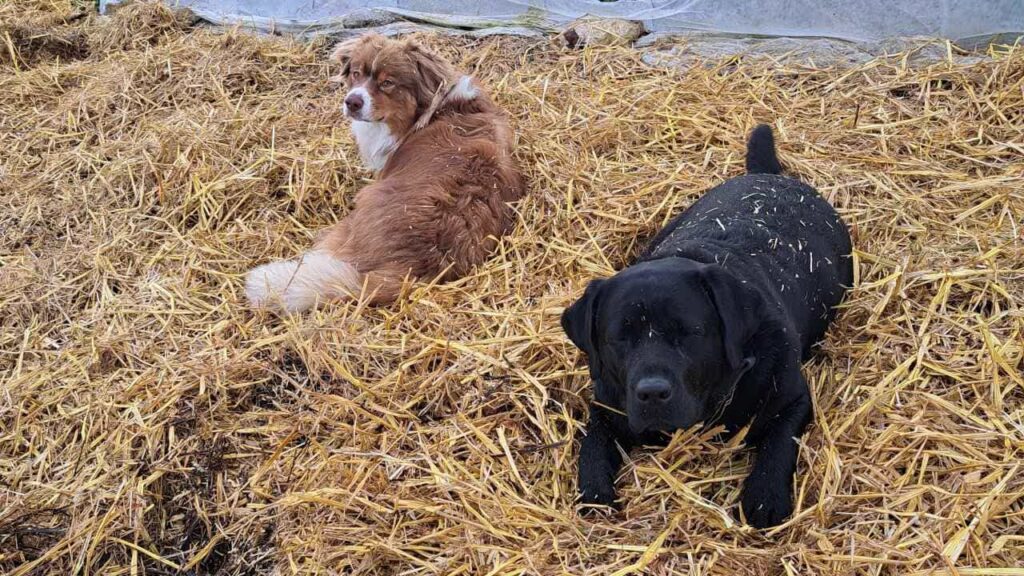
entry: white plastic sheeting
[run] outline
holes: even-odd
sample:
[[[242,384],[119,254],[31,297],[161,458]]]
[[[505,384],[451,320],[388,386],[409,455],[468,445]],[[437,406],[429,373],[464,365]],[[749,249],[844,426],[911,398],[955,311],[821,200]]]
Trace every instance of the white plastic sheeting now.
[[[328,32],[382,25],[401,19],[471,30],[497,27],[542,30],[554,30],[583,15],[642,21],[649,32],[674,34],[705,33],[732,36],[803,37],[830,38],[856,42],[872,42],[895,37],[925,36],[949,39],[966,46],[976,46],[995,38],[1006,39],[1024,34],[1024,0],[549,0],[168,0],[195,12],[200,17],[215,24],[236,25],[291,33]],[[101,0],[102,11],[121,0]]]

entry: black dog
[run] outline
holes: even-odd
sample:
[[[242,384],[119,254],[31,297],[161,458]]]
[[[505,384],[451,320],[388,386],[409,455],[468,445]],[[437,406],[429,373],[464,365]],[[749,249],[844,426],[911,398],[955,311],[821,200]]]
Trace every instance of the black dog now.
[[[809,185],[781,176],[771,129],[763,124],[751,133],[746,157],[747,175],[734,178],[709,191],[657,234],[638,262],[608,279],[591,281],[582,297],[562,315],[562,326],[573,343],[586,353],[595,394],[587,434],[582,441],[579,465],[579,486],[584,504],[614,505],[614,482],[622,462],[619,447],[626,451],[638,444],[664,444],[665,433],[703,423],[707,426],[723,425],[729,436],[754,419],[745,440],[758,451],[754,467],[744,486],[741,503],[748,522],[758,528],[777,525],[792,513],[791,485],[797,457],[797,441],[812,416],[812,403],[800,365],[823,335],[852,280],[851,242],[847,228],[833,208]]]

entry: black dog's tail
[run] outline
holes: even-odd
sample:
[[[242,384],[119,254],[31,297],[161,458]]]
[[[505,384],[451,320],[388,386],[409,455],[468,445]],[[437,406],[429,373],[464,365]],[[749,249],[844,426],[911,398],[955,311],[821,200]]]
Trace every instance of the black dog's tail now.
[[[782,168],[776,155],[773,133],[771,127],[764,123],[755,127],[750,136],[747,143],[746,166],[747,172],[751,174],[781,174]]]

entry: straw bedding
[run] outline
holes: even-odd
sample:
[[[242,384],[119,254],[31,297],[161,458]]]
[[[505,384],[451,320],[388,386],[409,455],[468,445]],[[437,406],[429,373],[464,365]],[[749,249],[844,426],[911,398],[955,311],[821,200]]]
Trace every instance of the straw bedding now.
[[[0,574],[871,574],[1024,575],[1024,378],[1023,374],[1024,52],[1008,49],[979,64],[904,66],[903,54],[841,71],[730,59],[685,71],[652,69],[625,47],[571,51],[523,39],[422,38],[485,82],[514,119],[531,195],[518,205],[518,225],[491,261],[470,277],[448,285],[413,284],[395,306],[364,308],[354,302],[283,320],[248,310],[241,296],[242,274],[254,264],[299,253],[315,231],[342,216],[367,178],[327,81],[326,44],[194,28],[190,18],[156,5],[136,3],[103,20],[60,0],[0,4]],[[619,482],[623,512],[581,517],[575,507],[575,436],[584,423],[588,383],[578,354],[559,331],[558,314],[593,276],[611,274],[670,216],[714,183],[742,171],[743,137],[756,121],[774,122],[787,168],[819,188],[855,229],[857,283],[818,358],[805,367],[814,392],[816,420],[803,440],[796,480],[797,513],[786,525],[764,534],[739,522],[738,489],[751,460],[743,448],[680,432],[666,448],[635,451]]]

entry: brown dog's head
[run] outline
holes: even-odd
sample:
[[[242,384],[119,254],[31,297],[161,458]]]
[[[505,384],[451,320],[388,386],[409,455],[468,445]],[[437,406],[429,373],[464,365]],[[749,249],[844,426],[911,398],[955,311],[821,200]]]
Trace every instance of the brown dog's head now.
[[[391,40],[377,34],[370,34],[338,44],[331,57],[341,65],[340,74],[331,80],[346,84],[348,89],[343,106],[344,115],[356,122],[385,122],[393,136],[400,137],[409,131],[424,112],[430,108],[436,96],[443,94],[460,79],[449,63],[410,40]]]

